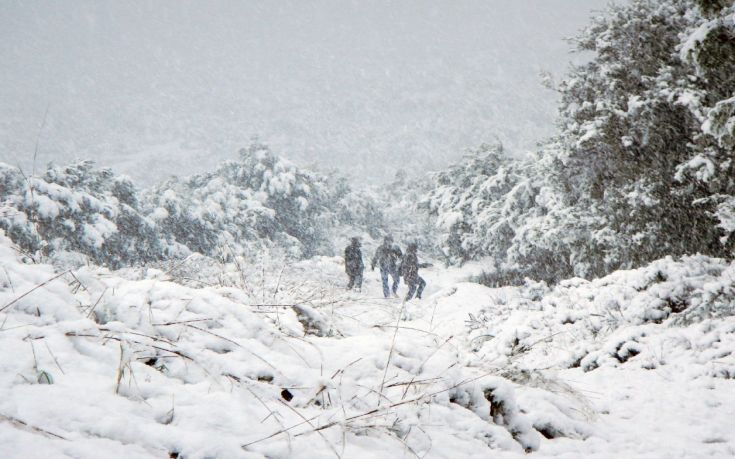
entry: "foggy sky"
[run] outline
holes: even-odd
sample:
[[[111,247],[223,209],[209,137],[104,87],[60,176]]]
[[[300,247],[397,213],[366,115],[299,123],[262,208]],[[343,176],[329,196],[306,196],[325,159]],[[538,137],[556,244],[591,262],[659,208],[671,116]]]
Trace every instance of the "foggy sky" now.
[[[162,1],[0,1],[0,160],[30,169],[37,137],[39,141],[38,170],[49,161],[61,163],[76,158],[91,158],[147,185],[168,175],[202,172],[224,159],[232,158],[256,136],[279,154],[303,165],[340,168],[356,178],[373,182],[391,178],[399,167],[417,173],[441,167],[461,157],[465,149],[498,139],[517,154],[554,132],[555,94],[540,85],[539,71],[550,70],[559,78],[572,58],[564,38],[573,35],[605,0],[484,0],[338,1],[334,0]]]

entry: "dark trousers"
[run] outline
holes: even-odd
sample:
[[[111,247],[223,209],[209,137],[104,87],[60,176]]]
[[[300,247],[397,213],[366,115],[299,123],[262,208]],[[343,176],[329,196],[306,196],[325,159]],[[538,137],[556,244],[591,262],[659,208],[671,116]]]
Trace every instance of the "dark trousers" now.
[[[384,297],[388,298],[391,291],[394,295],[396,293],[400,280],[397,270],[381,269],[380,272],[382,281],[383,291]],[[389,274],[393,280],[392,286],[389,290]]]
[[[347,287],[348,291],[354,287],[355,289],[360,290],[361,288],[363,277],[362,273],[350,274],[348,272],[349,281]]]
[[[416,298],[420,299],[423,291],[426,285],[426,283],[424,279],[420,277],[416,277],[418,278],[408,283],[409,290],[405,298],[406,302],[411,299],[416,292]]]

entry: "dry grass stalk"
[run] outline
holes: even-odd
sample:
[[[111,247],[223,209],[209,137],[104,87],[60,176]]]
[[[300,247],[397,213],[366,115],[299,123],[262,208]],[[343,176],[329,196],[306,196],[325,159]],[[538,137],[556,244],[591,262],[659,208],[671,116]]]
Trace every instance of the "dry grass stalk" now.
[[[6,304],[0,309],[0,313],[4,311],[22,299],[36,290],[45,286],[51,282],[57,279],[70,272],[72,270],[67,270],[62,272],[47,280],[39,284],[34,287],[13,300]]]
[[[47,340],[46,342],[44,338],[44,343],[48,351],[56,365],[58,367],[62,374],[65,374],[64,370],[63,370],[58,361],[56,357],[49,346]]]
[[[392,338],[391,345],[388,356],[385,366],[385,370],[382,379],[380,387],[379,392],[382,395],[384,388],[385,381],[387,374],[390,362],[394,349],[398,330],[400,321],[403,315],[405,308],[405,302],[406,301],[402,302],[402,306],[397,318],[394,334]],[[378,407],[380,407],[382,397],[378,397]]]
[[[335,447],[331,444],[321,431],[314,427],[310,420],[305,417],[297,410],[289,405],[285,401],[279,400],[280,403],[285,406],[296,414],[302,419],[318,433],[324,441],[329,447],[338,459],[341,459],[341,455],[337,451]]]
[[[29,424],[23,421],[13,417],[0,414],[0,420],[4,420],[20,428],[25,430],[29,430],[35,433],[39,433],[45,436],[67,441],[68,439],[60,435],[51,432],[46,430]]]
[[[108,289],[108,287],[105,287],[105,288],[92,307],[90,307],[89,311],[85,317],[90,318],[93,313],[94,313],[95,309],[100,302],[103,297]]]
[[[11,290],[15,295],[15,289],[9,274],[6,267],[3,266],[3,269],[5,273],[6,278],[8,281],[10,288],[11,286]]]

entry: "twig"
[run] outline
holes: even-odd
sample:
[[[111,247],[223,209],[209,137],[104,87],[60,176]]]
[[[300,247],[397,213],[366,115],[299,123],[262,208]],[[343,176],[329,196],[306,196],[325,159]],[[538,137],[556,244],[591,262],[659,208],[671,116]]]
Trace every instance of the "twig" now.
[[[340,455],[335,448],[321,432],[320,430],[315,429],[313,425],[310,421],[294,408],[282,400],[279,399],[279,402],[285,406],[296,414],[313,428],[314,428],[317,433],[321,436],[324,441],[334,453],[338,459],[342,459]]]
[[[130,339],[127,339],[126,341],[159,350],[171,353],[190,361],[197,363],[193,358],[180,351],[173,349],[169,349],[159,346]],[[66,332],[65,335],[68,336],[84,338],[102,338],[106,340],[108,339],[120,342],[122,342],[123,338],[117,336],[109,335],[102,336],[98,335],[73,332]],[[206,370],[200,363],[199,366]],[[126,333],[132,333],[131,331]],[[146,336],[145,334],[140,336]]]
[[[261,270],[262,274],[261,281],[261,286],[262,302],[265,303],[266,301],[265,280],[265,264],[264,257],[265,256],[261,255]]]
[[[81,288],[86,291],[88,290],[84,284],[75,276],[73,272],[70,272],[71,275]],[[77,291],[73,292],[76,293],[76,292]]]
[[[402,306],[397,318],[394,334],[391,343],[391,345],[386,363],[385,368],[380,387],[379,392],[382,395],[384,388],[385,381],[389,367],[390,362],[393,352],[399,326],[397,325],[399,324],[405,308],[405,302],[406,301],[402,302]],[[379,396],[378,401],[378,406],[379,408],[382,399]]]
[[[438,304],[438,299],[434,299],[433,303],[434,307],[433,306],[432,314],[430,320],[429,328],[432,329],[433,327],[433,322],[435,314],[436,309]]]
[[[259,304],[247,304],[243,306],[250,307],[255,307],[259,308],[264,307],[270,307],[281,308],[294,307],[298,305],[296,304],[270,304],[263,303]]]
[[[282,433],[286,433],[293,429],[319,417],[322,414],[317,414],[311,418],[298,423],[287,428],[284,428],[266,437],[241,445],[241,449],[245,449],[250,445],[264,441],[274,437]]]
[[[386,396],[380,392],[376,391],[376,390],[361,384],[355,382],[356,386],[369,390],[368,391],[368,393],[374,393],[378,395],[379,399],[384,399],[388,401],[389,403],[393,403],[393,401]]]
[[[434,336],[439,337],[439,335],[435,333],[417,328],[413,327],[402,326],[390,325],[385,325],[377,324],[372,327],[375,328],[390,328],[403,329],[421,332],[430,335]]]
[[[391,438],[394,438],[400,442],[406,449],[408,451],[414,456],[419,459],[421,459],[421,455],[420,457],[417,452],[410,446],[408,444],[405,440],[401,438],[397,435],[394,435],[388,432],[382,432],[386,435]],[[380,432],[383,430],[379,428],[375,428],[376,431]],[[410,429],[409,432],[410,434]]]
[[[0,419],[5,420],[15,425],[20,427],[29,429],[35,432],[48,436],[63,440],[68,440],[68,439],[59,435],[38,427],[30,425],[25,422],[13,417],[0,414]]]
[[[190,323],[184,323],[183,325],[186,327],[194,329],[204,333],[206,333],[216,337],[233,344],[237,346],[238,347],[242,348],[243,346],[231,339],[230,339],[218,334],[205,329],[200,328]]]
[[[207,318],[205,319],[193,319],[180,321],[176,321],[161,323],[154,323],[150,325],[154,326],[167,326],[183,324],[190,323],[198,322],[213,321],[214,319]]]
[[[337,370],[331,377],[330,379],[334,379],[338,374],[343,373],[348,368],[359,361],[362,360],[362,357],[359,358],[351,362],[341,369]]]
[[[102,293],[94,304],[90,309],[86,316],[88,318],[90,318],[95,309],[101,300],[108,289],[106,286]]]
[[[281,279],[282,279],[282,275],[286,267],[285,263],[279,273],[279,274],[276,286],[274,290],[273,299],[274,303],[276,300],[277,294],[280,287]]]
[[[100,327],[98,330],[111,333],[123,333],[130,334],[143,337],[150,339],[154,341],[163,342],[174,346],[177,344],[166,338],[154,336],[132,331],[129,330],[120,332],[104,327]]]
[[[415,378],[413,378],[409,381],[399,382],[393,383],[386,386],[387,388],[415,384],[420,384],[437,381],[443,379],[440,377],[431,377],[433,378],[428,378],[419,380],[415,380]]]
[[[173,271],[177,269],[190,259],[194,254],[192,254],[186,257],[178,263],[174,265],[170,268],[163,273],[169,275],[173,273]]]
[[[35,372],[38,373],[38,363],[37,356],[36,354],[34,345],[32,340],[29,341],[29,342],[31,346],[32,350],[33,357],[34,361],[34,365],[33,367]]]
[[[13,284],[6,267],[4,265],[3,268],[7,279],[11,288],[11,290],[14,294],[15,292],[14,286]]]
[[[184,326],[209,334],[231,343],[244,350],[264,363],[275,370],[281,372],[275,366],[260,356],[234,341],[221,335],[215,333],[208,330],[203,329],[187,323]]]
[[[116,371],[115,379],[116,381],[115,390],[115,394],[118,394],[121,382],[123,376],[124,366],[123,362],[124,354],[122,343],[122,340],[119,340],[120,352],[120,358],[118,367]]]
[[[42,283],[37,285],[28,291],[6,304],[1,308],[0,307],[0,312],[2,312],[28,295],[34,291],[48,284],[54,280],[72,271],[71,270],[67,270],[47,280]]]
[[[446,344],[452,339],[454,335],[450,336],[439,346],[425,359],[421,363],[418,368],[418,372],[420,372],[423,370],[423,366]]]
[[[56,365],[62,373],[63,374],[65,374],[64,370],[63,370],[48,344],[48,342],[44,340],[44,343],[49,353],[54,361]]]

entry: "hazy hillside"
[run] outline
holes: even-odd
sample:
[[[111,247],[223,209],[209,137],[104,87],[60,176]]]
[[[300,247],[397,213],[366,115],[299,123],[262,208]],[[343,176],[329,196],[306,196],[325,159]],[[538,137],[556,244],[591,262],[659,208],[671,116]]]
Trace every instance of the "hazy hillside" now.
[[[92,158],[147,185],[172,173],[189,174],[212,168],[221,160],[230,158],[255,135],[296,162],[347,165],[358,175],[378,176],[397,167],[425,170],[444,166],[468,148],[498,137],[513,150],[531,148],[536,141],[553,133],[555,94],[540,85],[540,70],[562,73],[571,57],[562,38],[574,35],[603,0],[502,1],[348,2],[320,0],[312,2],[288,1],[277,7],[266,1],[201,3],[197,2],[74,2],[74,8],[63,2],[2,2],[0,15],[0,161],[28,166],[47,106],[48,118],[41,137],[39,163]]]

